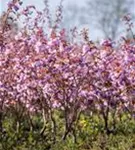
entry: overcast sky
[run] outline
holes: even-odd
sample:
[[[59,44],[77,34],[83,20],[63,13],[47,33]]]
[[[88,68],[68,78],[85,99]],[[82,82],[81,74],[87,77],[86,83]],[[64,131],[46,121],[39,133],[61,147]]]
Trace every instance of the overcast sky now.
[[[44,8],[43,0],[23,0],[23,6],[21,7],[24,7],[28,5],[32,5],[36,6],[36,8],[40,10]],[[63,0],[64,2],[63,1],[63,6],[66,7],[67,5],[71,5],[75,6],[73,5],[81,6],[85,5],[88,0]],[[57,6],[59,5],[61,0],[48,0],[49,2],[50,10],[54,11],[56,9],[56,5]],[[92,32],[90,32],[92,36],[92,38],[100,39],[101,33],[97,30],[95,28],[93,29],[90,28],[90,31]],[[0,0],[0,15],[2,11],[6,10],[7,6],[7,3],[11,0]],[[89,24],[88,27],[90,27]],[[73,21],[75,21],[74,19]],[[87,28],[87,25],[86,26]]]
[[[28,5],[35,5],[37,9],[41,10],[44,6],[43,4],[43,0],[23,0],[23,7],[27,6]],[[74,5],[81,6],[85,5],[88,0],[63,0],[63,6],[65,7],[69,5],[73,5],[74,7]],[[59,5],[61,0],[48,0],[49,2],[49,4],[50,10],[55,11],[56,7]],[[0,13],[1,15],[2,11],[6,10],[7,6],[7,3],[11,0],[0,0]],[[96,32],[94,30],[94,36]],[[99,32],[96,33],[99,34]]]
[[[34,5],[39,9],[43,8],[43,0],[23,0],[23,4],[24,8],[25,6],[31,4],[29,5]],[[64,0],[63,5],[64,3],[64,7],[65,6],[69,4],[73,4],[80,5],[80,6],[84,4],[85,4],[86,0]],[[1,12],[6,9],[7,3],[10,1],[8,0],[0,0],[0,12]],[[48,0],[50,5],[51,9],[55,9],[56,7],[60,2],[60,0]]]

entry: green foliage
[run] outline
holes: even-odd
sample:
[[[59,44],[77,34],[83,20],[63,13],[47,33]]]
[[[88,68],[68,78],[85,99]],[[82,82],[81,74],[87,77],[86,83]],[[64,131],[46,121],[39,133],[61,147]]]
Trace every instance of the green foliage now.
[[[53,142],[51,129],[51,125],[49,124],[48,123],[46,129],[42,136],[39,129],[42,127],[43,122],[40,116],[35,117],[34,115],[33,120],[34,128],[30,130],[27,120],[22,120],[20,123],[18,131],[17,132],[15,118],[14,116],[10,117],[11,118],[5,117],[5,118],[3,122],[3,132],[0,136],[0,150],[55,150],[59,150],[57,149],[66,150],[128,150],[126,149],[131,150],[135,149],[135,121],[124,114],[122,117],[121,121],[117,122],[116,132],[112,133],[108,135],[104,132],[104,123],[102,119],[97,115],[93,115],[93,117],[91,117],[85,114],[81,115],[80,119],[76,127],[77,141],[77,143],[74,143],[72,134],[69,134],[66,140],[65,141],[61,140],[61,136],[64,130],[64,129],[63,125],[64,121],[60,116],[62,115],[60,113],[56,111],[55,116],[57,120],[57,127],[58,125],[57,131],[56,140],[57,141]]]

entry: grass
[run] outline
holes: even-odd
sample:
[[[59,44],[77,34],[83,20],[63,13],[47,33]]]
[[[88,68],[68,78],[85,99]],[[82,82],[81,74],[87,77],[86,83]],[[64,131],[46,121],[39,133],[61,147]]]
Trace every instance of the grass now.
[[[70,133],[65,141],[61,140],[62,135],[64,131],[64,120],[60,113],[56,112],[55,115],[55,119],[57,119],[57,135],[55,135],[56,139],[56,143],[53,143],[52,138],[52,131],[51,124],[47,124],[46,129],[43,135],[41,135],[39,131],[42,127],[43,122],[41,117],[39,116],[33,118],[33,122],[35,123],[35,128],[31,131],[30,132],[29,127],[27,122],[28,120],[24,118],[24,120],[22,119],[21,125],[18,133],[16,130],[15,120],[14,116],[10,117],[6,117],[3,121],[3,127],[4,131],[0,135],[0,150],[135,150],[135,121],[133,118],[131,119],[125,114],[123,115],[121,121],[116,122],[116,130],[115,132],[108,135],[106,133],[104,130],[104,122],[102,118],[100,116],[96,115],[92,117],[89,116],[85,114],[81,115],[81,117],[76,127],[77,143],[74,143],[74,138],[72,134]],[[109,125],[111,126],[111,117]]]

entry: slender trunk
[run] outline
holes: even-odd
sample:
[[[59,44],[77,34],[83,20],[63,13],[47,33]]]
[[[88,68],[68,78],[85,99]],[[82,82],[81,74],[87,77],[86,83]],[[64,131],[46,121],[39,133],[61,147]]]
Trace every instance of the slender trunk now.
[[[104,109],[102,113],[103,117],[105,126],[104,127],[107,134],[107,136],[110,132],[108,124],[109,119],[108,121],[109,109],[109,108],[108,106],[105,112]]]
[[[0,113],[0,130],[1,134],[3,130],[2,121],[2,117],[3,115],[1,111]]]
[[[16,123],[16,132],[19,133],[20,127],[20,122],[18,120]]]
[[[69,113],[68,115],[67,110],[65,110],[65,129],[64,136],[63,134],[62,140],[66,140],[67,136],[71,130],[70,127],[71,129],[71,123],[69,121],[69,117],[68,119]]]
[[[45,109],[42,110],[43,122],[43,126],[40,132],[40,133],[42,136],[46,128],[46,122],[45,113]]]
[[[50,114],[51,112],[51,116],[52,126],[53,137],[53,141],[54,145],[56,141],[56,133],[57,135],[56,127],[57,129],[55,118],[53,116],[53,112],[51,110]]]
[[[30,131],[32,132],[34,128],[34,123],[33,125],[32,119],[28,111],[28,118],[30,125]]]

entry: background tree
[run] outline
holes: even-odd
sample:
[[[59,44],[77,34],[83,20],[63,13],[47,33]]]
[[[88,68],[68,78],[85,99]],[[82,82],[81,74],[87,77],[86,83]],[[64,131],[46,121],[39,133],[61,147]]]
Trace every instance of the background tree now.
[[[72,26],[76,26],[80,25],[80,22],[78,18],[79,18],[80,14],[80,8],[76,5],[74,4],[70,5],[72,4],[68,4],[65,8],[64,15],[62,23],[62,27],[63,26],[68,29],[74,27]]]
[[[65,26],[67,28],[77,25],[79,27],[85,25],[87,25],[90,29],[94,29],[96,31],[92,31],[93,33],[91,34],[98,32],[98,36],[100,34],[105,38],[110,38],[114,40],[115,39],[120,35],[123,33],[124,29],[122,22],[122,19],[124,15],[129,14],[134,17],[134,13],[135,1],[133,0],[112,0],[114,1],[106,0],[87,0],[86,4],[85,5],[81,7],[76,5],[75,6],[71,5],[68,5],[66,8],[66,12],[65,10],[64,15],[63,26]]]
[[[134,5],[134,0],[112,0],[114,1],[106,0],[102,0],[102,3],[101,0],[88,0],[86,8],[85,8],[87,11],[88,23],[93,23],[94,26],[102,32],[105,38],[107,38],[116,39],[117,35],[121,33],[122,31],[122,23],[121,19],[125,14],[129,13],[133,15]]]

